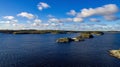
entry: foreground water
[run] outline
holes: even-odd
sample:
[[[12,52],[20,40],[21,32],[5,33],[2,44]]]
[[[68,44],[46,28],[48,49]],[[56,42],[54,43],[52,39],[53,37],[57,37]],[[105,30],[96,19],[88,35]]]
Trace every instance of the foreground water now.
[[[120,34],[118,33],[114,34],[106,33],[105,35],[101,36],[96,36],[95,38],[91,39],[87,39],[86,41],[80,42],[74,42],[62,44],[58,43],[55,42],[56,39],[62,37],[73,37],[79,35],[77,34],[39,34],[22,34],[18,35],[8,34],[0,34],[0,67],[120,67],[120,60],[110,56],[108,52],[108,50],[113,49],[119,49],[120,47]]]

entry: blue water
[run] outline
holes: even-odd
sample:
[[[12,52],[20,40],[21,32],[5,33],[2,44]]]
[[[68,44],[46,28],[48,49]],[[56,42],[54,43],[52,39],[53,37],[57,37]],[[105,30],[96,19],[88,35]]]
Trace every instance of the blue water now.
[[[94,36],[96,37],[92,39],[88,39],[82,42],[74,42],[61,44],[55,42],[56,39],[62,37],[74,37],[78,35],[79,34],[21,34],[17,35],[9,34],[0,34],[0,67],[120,67],[120,60],[116,58],[110,56],[108,50],[113,49],[119,49],[120,47],[120,34],[118,33],[114,34],[110,33],[105,33],[105,35],[101,36]]]

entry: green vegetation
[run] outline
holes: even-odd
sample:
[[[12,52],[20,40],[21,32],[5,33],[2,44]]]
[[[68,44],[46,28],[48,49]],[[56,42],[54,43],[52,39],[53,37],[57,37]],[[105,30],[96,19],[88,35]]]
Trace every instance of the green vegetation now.
[[[15,31],[11,33],[14,34],[43,34],[50,33],[48,31],[44,31],[34,30],[21,30],[19,31]]]
[[[120,50],[110,50],[109,53],[110,51],[110,55],[119,59],[120,59]]]
[[[82,33],[86,34],[84,33],[89,34],[87,33],[92,34],[103,34],[103,32],[95,31],[90,31],[86,32],[80,31],[72,31],[58,30],[0,30],[0,33],[15,34],[44,34],[48,33],[55,34],[64,34],[77,33]]]
[[[54,34],[61,34],[74,33],[81,32],[79,31],[69,31],[57,30],[0,30],[0,33],[15,34],[45,34],[49,33]]]
[[[79,37],[84,38],[93,38],[93,35],[92,34],[88,32],[83,32],[85,33],[81,33]]]

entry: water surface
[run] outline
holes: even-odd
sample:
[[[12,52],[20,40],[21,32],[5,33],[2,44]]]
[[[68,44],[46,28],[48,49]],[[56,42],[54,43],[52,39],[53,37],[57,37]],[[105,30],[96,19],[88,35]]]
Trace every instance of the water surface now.
[[[119,49],[120,47],[120,35],[119,33],[113,34],[109,33],[105,33],[105,35],[101,36],[94,36],[96,37],[92,39],[88,39],[82,42],[74,42],[61,44],[55,42],[56,39],[62,37],[74,37],[78,35],[79,34],[21,34],[17,35],[9,34],[0,34],[0,67],[120,67],[120,60],[110,56],[108,52],[108,50],[113,49]]]

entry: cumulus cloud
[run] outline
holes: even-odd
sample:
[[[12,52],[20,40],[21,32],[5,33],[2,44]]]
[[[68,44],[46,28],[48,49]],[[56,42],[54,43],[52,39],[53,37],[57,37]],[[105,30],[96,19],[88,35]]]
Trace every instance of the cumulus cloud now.
[[[51,22],[49,23],[53,22],[57,23],[62,22],[58,19],[56,18],[52,18],[47,21],[49,22]]]
[[[51,22],[55,23],[53,22],[58,23],[59,23],[62,22],[60,23],[65,22],[73,22],[73,18],[63,18],[59,19],[55,18],[51,18],[47,21],[51,23]]]
[[[41,2],[37,5],[37,6],[39,10],[41,10],[46,9],[51,7],[47,4],[48,3]]]
[[[39,26],[42,21],[43,20],[37,19],[35,19],[33,25],[34,26]]]
[[[73,22],[73,18],[64,18],[59,20],[62,22]]]
[[[78,17],[74,18],[73,17],[73,22],[83,22],[85,20],[81,18],[76,18]]]
[[[6,20],[0,21],[0,22],[2,25],[11,26],[16,26],[18,21],[19,20],[12,19],[14,20]]]
[[[14,18],[14,16],[4,16],[3,18],[7,20],[13,20]]]
[[[77,16],[78,17],[87,17],[95,15],[101,15],[99,16],[103,15],[101,16],[107,15],[111,15],[116,13],[116,11],[117,13],[119,9],[118,9],[117,5],[113,4],[107,4],[109,5],[105,5],[101,7],[95,8],[94,9],[92,8],[87,9],[85,8],[81,10],[82,11],[78,13]]]
[[[120,19],[120,18],[113,15],[105,15],[104,18],[109,21],[114,21]]]
[[[2,20],[1,23],[10,24],[16,24],[18,22],[17,18],[16,20],[14,16],[4,16],[3,18],[3,22]]]
[[[35,17],[33,14],[25,12],[21,12],[21,13],[16,16],[19,16],[24,17],[30,19],[36,18]]]
[[[85,19],[74,17],[76,18],[63,18],[59,19],[55,18],[51,18],[47,21],[50,22],[51,24],[51,22],[55,23],[59,23],[68,22],[83,22],[84,20]]]
[[[21,12],[21,13],[16,16],[19,16],[24,17],[29,19],[33,19],[25,22],[27,22],[27,23],[33,26],[39,26],[41,24],[42,20],[37,18],[39,17],[36,15],[36,16],[30,13],[25,12]]]
[[[108,4],[101,7],[93,8],[85,9],[87,8],[85,8],[81,10],[81,11],[77,13],[76,17],[85,18],[97,15],[97,16],[101,16],[105,18],[107,20],[111,20],[109,21],[116,20],[119,18],[114,15],[115,14],[119,11],[119,7],[118,9],[117,5],[113,4]],[[97,20],[93,19],[91,20],[95,21]]]
[[[35,19],[34,22],[37,23],[41,23],[43,21],[39,19]]]
[[[89,20],[92,22],[100,22],[100,20],[95,18],[90,18]]]
[[[74,10],[70,10],[71,11],[66,13],[68,14],[66,15],[75,16],[77,12]]]

